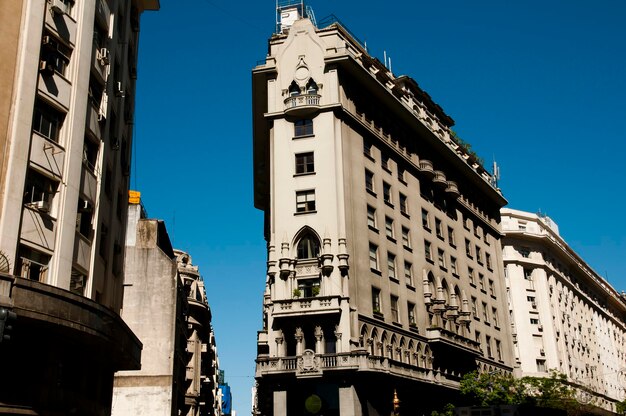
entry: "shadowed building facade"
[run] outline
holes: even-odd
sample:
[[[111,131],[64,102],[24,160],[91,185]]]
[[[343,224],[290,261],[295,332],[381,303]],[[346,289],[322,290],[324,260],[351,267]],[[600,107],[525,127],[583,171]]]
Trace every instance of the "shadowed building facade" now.
[[[159,0],[14,0],[0,3],[0,272],[0,307],[18,315],[9,338],[0,343],[0,356],[12,358],[3,360],[0,381],[0,413],[105,415],[110,413],[113,374],[115,370],[139,368],[141,343],[119,317],[123,294],[123,245],[125,233],[140,15],[144,10],[158,10]]]
[[[401,413],[427,412],[455,398],[462,373],[473,370],[510,372],[514,364],[501,259],[499,210],[506,202],[479,161],[452,132],[453,120],[408,76],[395,76],[385,65],[368,54],[356,38],[338,22],[313,23],[302,2],[283,2],[277,33],[270,38],[267,58],[253,70],[253,97],[255,206],[265,212],[264,232],[268,247],[267,278],[263,304],[263,328],[258,334],[255,413],[262,414],[387,415],[393,411],[394,390],[401,402]]]

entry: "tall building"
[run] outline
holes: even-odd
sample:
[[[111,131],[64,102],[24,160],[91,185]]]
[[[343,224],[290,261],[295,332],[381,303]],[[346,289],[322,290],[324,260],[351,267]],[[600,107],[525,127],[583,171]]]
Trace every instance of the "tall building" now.
[[[388,415],[393,411],[394,391],[401,403],[401,413],[421,415],[455,398],[461,374],[474,369],[511,372],[514,364],[501,259],[499,210],[506,202],[481,163],[452,132],[453,120],[409,76],[395,76],[383,63],[370,56],[359,40],[337,21],[313,22],[312,14],[301,1],[278,1],[278,31],[270,38],[267,59],[253,70],[253,97],[255,206],[265,212],[264,233],[268,248],[267,281],[263,305],[263,329],[258,333],[256,414]]]
[[[109,414],[114,370],[138,368],[141,344],[119,317],[123,288],[123,245],[125,229],[140,16],[143,11],[159,9],[159,0],[17,0],[0,3],[0,271],[4,272],[0,286],[0,306],[18,315],[11,340],[0,345],[1,355],[29,359],[4,360],[0,382],[0,403],[31,408],[38,412],[57,412],[61,414]]]
[[[578,396],[581,401],[615,412],[615,403],[625,399],[626,363],[626,298],[613,289],[609,283],[595,272],[585,262],[560,236],[558,226],[549,217],[511,209],[502,209],[503,251],[516,361],[516,372],[518,376],[547,376],[551,369],[567,375],[573,386],[579,387]]]
[[[173,249],[164,222],[146,218],[139,200],[130,205],[126,243],[125,276],[125,293],[122,317],[143,343],[140,371],[122,371],[115,374],[112,415],[148,414],[153,415],[219,416],[217,375],[218,367],[215,339],[211,323],[211,313],[207,300],[203,282],[188,253]]]

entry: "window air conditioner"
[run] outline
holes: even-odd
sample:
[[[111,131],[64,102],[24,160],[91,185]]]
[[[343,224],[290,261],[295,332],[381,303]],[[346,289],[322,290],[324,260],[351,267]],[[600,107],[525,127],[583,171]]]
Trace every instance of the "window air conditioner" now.
[[[43,200],[39,201],[33,202],[32,206],[38,210],[42,212],[48,213],[50,209],[49,202],[46,200]]]
[[[98,57],[100,62],[102,66],[108,65],[110,61],[110,54],[108,49],[103,47],[98,50]]]
[[[58,14],[65,14],[66,7],[64,3],[60,0],[51,0],[50,3],[50,8],[53,13]]]
[[[42,74],[47,75],[53,75],[55,71],[54,65],[53,64],[51,60],[41,60],[39,66],[39,70]]]
[[[50,51],[54,51],[58,50],[58,44],[56,40],[51,36],[47,35],[42,37],[42,46],[46,49]]]

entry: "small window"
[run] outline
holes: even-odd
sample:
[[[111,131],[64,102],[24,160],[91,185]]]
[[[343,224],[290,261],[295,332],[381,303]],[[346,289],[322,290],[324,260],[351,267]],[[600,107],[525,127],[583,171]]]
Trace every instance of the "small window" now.
[[[372,308],[374,313],[381,313],[380,291],[380,289],[372,287]]]
[[[530,318],[530,324],[534,325],[538,325],[539,323],[539,319],[535,318]]]
[[[399,318],[398,301],[398,297],[396,296],[391,295],[390,300],[391,314],[393,322],[399,323],[400,322]]]
[[[485,256],[486,266],[488,270],[492,270],[492,266],[491,255],[489,253],[485,253]]]
[[[296,212],[299,213],[316,212],[315,190],[307,190],[305,191],[296,191]]]
[[[373,153],[372,148],[373,147],[371,142],[367,140],[364,140],[363,143],[363,150],[365,155],[371,157],[369,158],[373,157]]]
[[[450,259],[450,268],[453,275],[458,276],[457,264],[457,260],[455,257],[451,256]]]
[[[16,270],[19,276],[32,280],[43,282],[47,281],[46,280],[47,273],[50,260],[50,256],[25,246],[20,246],[19,251],[19,257],[17,261]]]
[[[390,171],[390,160],[389,156],[383,153],[382,155],[381,153],[381,162],[382,168],[388,171]]]
[[[375,229],[377,228],[376,215],[376,209],[373,207],[368,205],[367,208],[367,219],[368,227]]]
[[[472,315],[474,318],[478,318],[477,311],[477,298],[473,296],[471,298],[471,311]]]
[[[530,256],[530,249],[526,247],[523,247],[519,249],[519,251],[520,255],[524,258],[529,258]]]
[[[438,264],[440,268],[445,269],[446,269],[445,253],[444,252],[442,249],[438,249],[437,251],[438,257]]]
[[[315,172],[314,165],[314,152],[306,152],[308,153],[295,154],[295,168],[296,174],[302,175],[303,174],[309,174]]]
[[[405,169],[399,166],[397,168],[397,176],[399,181],[403,183],[406,183],[405,173]]]
[[[410,238],[409,229],[405,227],[402,227],[402,243],[405,248],[409,248],[411,247],[411,243]]]
[[[468,267],[468,279],[469,277],[470,284],[475,285],[475,275],[474,270],[472,267]]]
[[[454,232],[453,228],[449,227],[447,228],[448,236],[448,242],[452,247],[456,247],[455,233]]]
[[[443,240],[444,239],[442,222],[440,219],[436,218],[435,219],[435,229],[437,237],[438,237]]]
[[[388,252],[387,256],[387,260],[388,276],[391,279],[397,279],[396,272],[396,258],[394,254]]]
[[[394,234],[393,219],[389,217],[385,217],[385,228],[386,236],[391,239],[394,239]]]
[[[378,247],[374,244],[370,243],[369,248],[369,256],[370,268],[374,270],[378,270]]]
[[[407,198],[405,194],[399,193],[399,200],[400,212],[403,214],[408,215],[408,211]]]
[[[489,279],[488,282],[489,292],[491,296],[495,297],[495,284],[493,280]]]
[[[413,277],[412,264],[409,262],[405,261],[404,264],[404,269],[405,283],[410,286],[413,286]]]
[[[497,308],[493,307],[492,310],[492,321],[495,327],[496,326],[497,328],[498,324],[498,319],[497,312]]]
[[[383,196],[384,202],[388,204],[392,204],[391,187],[391,185],[385,182],[383,182]]]
[[[416,325],[415,308],[415,304],[408,302],[407,305],[408,318],[408,322],[410,326],[414,326]]]
[[[479,331],[475,331],[475,341],[479,343],[481,343],[482,337],[481,338],[481,333]]]
[[[485,290],[485,282],[484,275],[481,273],[478,274],[480,289],[484,292]]]
[[[496,352],[496,358],[500,361],[502,361],[502,354],[501,343],[499,340],[495,340]]]
[[[537,370],[537,372],[543,372],[543,373],[547,372],[546,361],[544,360],[536,360]]]
[[[294,133],[295,137],[309,136],[314,134],[313,129],[313,121],[310,119],[305,119],[301,120],[297,120],[294,124]]]
[[[467,257],[472,258],[473,256],[472,248],[471,243],[468,239],[465,239],[465,245],[466,253]]]
[[[425,247],[424,251],[426,260],[433,262],[432,261],[432,255],[431,244],[429,241],[425,240],[424,241],[424,247]]]
[[[492,356],[491,341],[491,337],[487,335],[486,335],[485,339],[485,343],[487,356],[491,358]]]
[[[423,209],[422,209],[421,213],[422,219],[422,224],[424,229],[429,230],[430,230],[430,225],[429,214],[427,210]]]
[[[64,117],[61,113],[53,109],[48,105],[38,100],[35,105],[33,116],[33,130],[52,141],[57,142],[59,141],[59,135]]]
[[[297,259],[313,259],[319,257],[319,251],[320,247],[319,240],[314,236],[310,234],[305,234],[300,240],[297,246]]]
[[[524,278],[527,280],[532,280],[532,269],[528,268],[525,268],[523,269],[524,273]]]
[[[367,170],[365,170],[365,182],[366,190],[373,193],[375,192],[374,183],[374,175],[371,171]]]

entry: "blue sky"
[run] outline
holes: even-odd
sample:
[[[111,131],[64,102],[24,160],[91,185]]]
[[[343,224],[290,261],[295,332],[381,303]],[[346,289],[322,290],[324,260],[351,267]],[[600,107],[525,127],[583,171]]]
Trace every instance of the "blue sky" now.
[[[579,1],[575,0],[526,1],[522,2],[447,0],[432,2],[400,1],[395,2],[310,0],[318,21],[333,13],[359,38],[367,42],[370,53],[382,60],[384,51],[391,57],[393,73],[411,75],[456,122],[455,130],[489,165],[494,157],[502,168],[500,186],[511,208],[546,213],[556,221],[565,240],[601,275],[619,290],[626,289],[626,165],[624,161],[626,102],[626,2],[620,0]],[[242,415],[250,413],[250,388],[253,384],[256,332],[261,326],[261,303],[265,277],[265,248],[262,213],[253,207],[251,100],[251,69],[266,56],[267,40],[275,25],[275,1],[226,2],[215,0],[161,0],[161,11],[144,13],[141,25],[132,180],[130,186],[140,191],[150,217],[164,219],[175,247],[188,251],[204,277],[212,310],[221,366],[233,391],[234,408]]]

